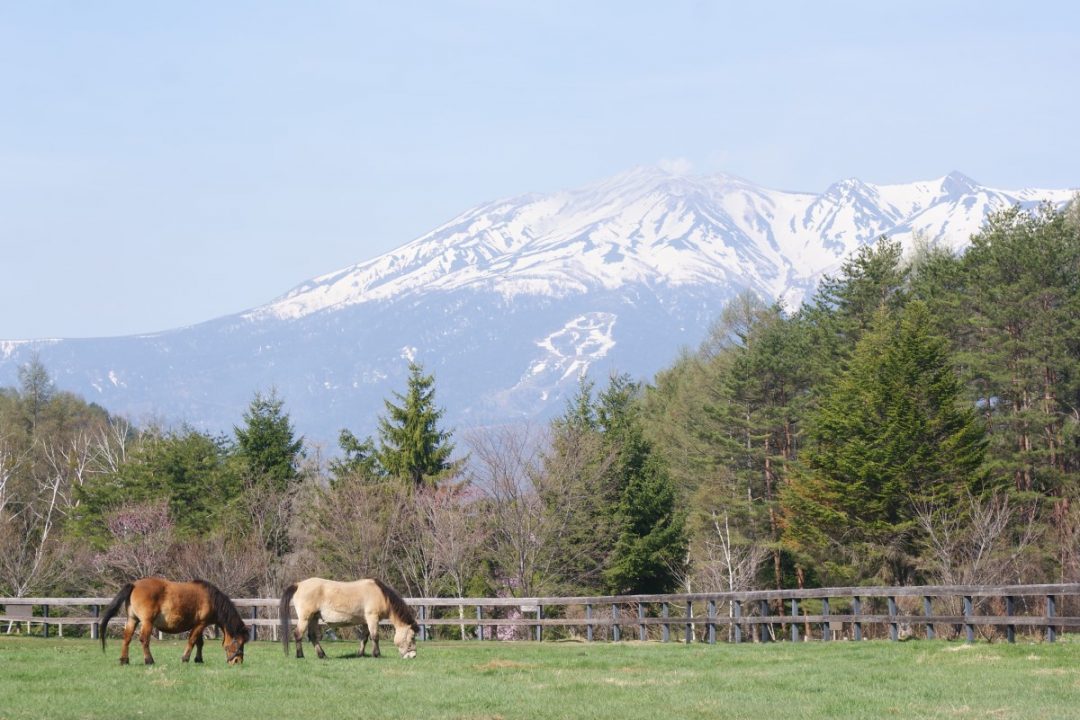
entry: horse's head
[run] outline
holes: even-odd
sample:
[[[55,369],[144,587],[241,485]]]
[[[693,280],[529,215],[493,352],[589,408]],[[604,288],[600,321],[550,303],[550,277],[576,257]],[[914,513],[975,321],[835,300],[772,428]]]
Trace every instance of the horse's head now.
[[[244,646],[249,637],[249,631],[245,625],[240,631],[234,634],[223,629],[223,644],[226,654],[227,663],[230,665],[242,664],[244,660]]]
[[[418,626],[401,624],[395,628],[394,642],[403,659],[412,659],[416,657],[416,644],[415,639]]]

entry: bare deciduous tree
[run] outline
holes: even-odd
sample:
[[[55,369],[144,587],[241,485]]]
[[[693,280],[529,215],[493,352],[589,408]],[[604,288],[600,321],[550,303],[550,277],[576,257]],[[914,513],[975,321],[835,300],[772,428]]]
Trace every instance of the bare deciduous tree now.
[[[98,557],[98,564],[102,571],[110,575],[117,584],[144,577],[156,575],[169,575],[176,555],[177,543],[174,533],[174,523],[169,514],[167,502],[163,500],[154,502],[125,504],[105,517],[105,523],[111,537],[109,548]]]

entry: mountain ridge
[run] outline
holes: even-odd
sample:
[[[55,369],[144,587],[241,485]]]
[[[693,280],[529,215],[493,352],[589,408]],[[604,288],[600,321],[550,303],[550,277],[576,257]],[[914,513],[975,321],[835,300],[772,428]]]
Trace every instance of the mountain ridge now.
[[[991,210],[1015,203],[1028,208],[1041,201],[1064,204],[1073,190],[1002,190],[984,187],[957,171],[929,181],[878,186],[851,177],[832,184],[822,193],[778,191],[729,175],[691,176],[640,166],[577,189],[524,194],[480,204],[388,253],[312,278],[264,305],[190,326],[136,336],[70,340],[0,341],[0,385],[16,385],[17,367],[36,351],[59,384],[124,415],[160,417],[209,430],[224,430],[237,423],[254,392],[277,387],[301,432],[328,442],[344,426],[361,434],[373,431],[384,399],[403,389],[409,359],[417,358],[438,375],[438,398],[451,424],[474,425],[544,419],[559,411],[581,372],[621,371],[646,380],[673,360],[679,348],[698,344],[727,299],[745,289],[795,305],[852,251],[886,233],[908,244],[918,235],[953,248],[963,246]]]

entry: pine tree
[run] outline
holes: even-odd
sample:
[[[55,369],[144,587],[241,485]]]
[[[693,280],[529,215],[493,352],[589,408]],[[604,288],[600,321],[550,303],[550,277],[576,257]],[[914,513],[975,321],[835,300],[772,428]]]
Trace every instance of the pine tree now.
[[[967,325],[973,330],[964,337],[972,383],[993,433],[991,454],[995,471],[1010,475],[1018,491],[1060,496],[1071,474],[1080,468],[1080,455],[1077,451],[1075,414],[1080,390],[1080,250],[1080,229],[1068,221],[1067,215],[1045,207],[1034,213],[1013,208],[991,216],[963,258],[966,282]]]
[[[972,407],[961,402],[961,387],[951,365],[944,340],[932,332],[932,323],[925,304],[913,301],[897,316],[883,308],[857,345],[846,370],[837,377],[807,420],[809,442],[800,459],[800,470],[783,495],[785,541],[790,547],[819,563],[834,580],[854,582],[872,577],[881,582],[906,583],[914,578],[913,548],[917,539],[915,507],[937,507],[954,503],[967,492],[978,489],[983,476],[980,469],[985,449],[985,433]]]
[[[451,432],[442,430],[437,426],[445,411],[435,405],[434,375],[424,375],[422,366],[410,361],[408,384],[406,394],[393,393],[401,404],[385,401],[387,416],[379,418],[379,448],[375,457],[388,474],[406,480],[414,487],[437,482],[439,475],[451,467],[450,458],[455,446],[450,442]]]
[[[298,462],[303,455],[303,439],[295,437],[290,418],[283,409],[285,401],[277,396],[276,390],[272,389],[268,397],[257,392],[244,415],[244,426],[233,426],[237,444],[237,454],[251,474],[261,481],[266,481],[275,491],[284,491],[298,479]]]
[[[639,404],[640,386],[623,375],[612,377],[607,388],[599,396],[596,417],[603,434],[603,444],[615,454],[616,459],[611,469],[612,487],[618,500],[614,508],[613,525],[617,535],[615,546],[603,574],[607,589],[614,593],[660,593],[670,591],[676,587],[684,570],[687,545],[684,516],[677,510],[674,484],[662,462],[644,435]]]

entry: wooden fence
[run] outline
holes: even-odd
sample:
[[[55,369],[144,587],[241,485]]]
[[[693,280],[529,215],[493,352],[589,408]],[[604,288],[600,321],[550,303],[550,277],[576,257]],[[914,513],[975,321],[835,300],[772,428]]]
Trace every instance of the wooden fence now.
[[[861,639],[872,637],[962,637],[973,643],[979,633],[1013,642],[1019,630],[1054,641],[1060,633],[1080,626],[1080,584],[1043,585],[973,586],[858,587],[771,591],[582,597],[482,598],[406,598],[417,611],[421,640],[431,639],[442,626],[442,636],[481,640],[521,638],[544,639],[544,634],[616,641],[627,639],[695,642]],[[1,598],[0,628],[13,629],[39,624],[45,637],[54,626],[62,636],[64,626],[89,626],[91,637],[96,638],[99,613],[112,599],[103,597],[48,598]],[[279,598],[245,598],[234,600],[258,639],[277,639]],[[124,623],[122,614],[111,622],[117,626]]]

